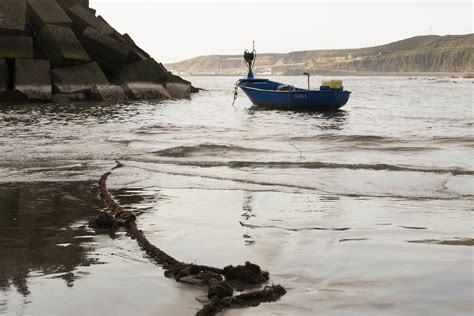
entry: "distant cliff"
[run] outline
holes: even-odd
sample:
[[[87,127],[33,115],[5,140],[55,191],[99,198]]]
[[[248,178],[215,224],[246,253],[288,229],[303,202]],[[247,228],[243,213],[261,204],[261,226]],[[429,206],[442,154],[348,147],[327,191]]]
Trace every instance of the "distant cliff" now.
[[[301,74],[304,70],[313,73],[363,74],[430,73],[473,73],[474,34],[440,36],[436,35],[418,36],[379,46],[355,49],[301,51],[282,54],[267,53],[258,55],[255,67],[256,73],[262,75],[284,75]],[[198,57],[180,62],[166,65],[168,69],[179,74],[192,75],[242,75],[246,72],[241,55],[212,55]]]

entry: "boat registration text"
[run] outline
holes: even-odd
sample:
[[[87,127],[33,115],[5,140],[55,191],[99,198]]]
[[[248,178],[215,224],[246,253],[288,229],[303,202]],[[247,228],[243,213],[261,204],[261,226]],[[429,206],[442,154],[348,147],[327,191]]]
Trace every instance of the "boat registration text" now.
[[[306,99],[307,98],[306,94],[295,94],[295,98],[300,99]]]

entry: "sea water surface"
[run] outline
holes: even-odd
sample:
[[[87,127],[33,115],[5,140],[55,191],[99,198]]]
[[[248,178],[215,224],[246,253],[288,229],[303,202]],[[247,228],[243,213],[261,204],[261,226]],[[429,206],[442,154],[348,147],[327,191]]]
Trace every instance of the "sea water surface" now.
[[[321,113],[272,111],[253,108],[242,92],[232,106],[234,77],[189,77],[195,86],[206,88],[190,100],[115,104],[21,105],[0,105],[0,314],[13,315],[193,315],[202,305],[194,299],[206,290],[166,279],[161,268],[152,263],[125,233],[97,234],[86,225],[104,206],[98,195],[97,180],[119,160],[125,165],[111,174],[108,185],[117,201],[137,214],[137,223],[153,243],[179,260],[221,267],[250,260],[270,272],[270,283],[282,284],[289,292],[278,301],[256,307],[225,311],[223,315],[472,315],[474,299],[473,250],[474,151],[472,78],[344,77],[344,86],[354,93],[341,112]],[[274,79],[304,87],[307,79],[295,77]],[[312,77],[315,87],[321,77]]]

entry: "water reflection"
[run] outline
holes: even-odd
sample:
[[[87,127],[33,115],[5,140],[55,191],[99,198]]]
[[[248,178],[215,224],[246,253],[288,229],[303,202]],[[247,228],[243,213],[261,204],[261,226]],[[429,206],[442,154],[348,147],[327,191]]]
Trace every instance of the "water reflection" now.
[[[28,104],[2,105],[0,108],[0,121],[7,126],[19,123],[34,124],[39,124],[42,122],[54,122],[65,123],[69,122],[86,123],[92,119],[98,123],[105,123],[111,121],[128,119],[140,114],[140,110],[154,107],[156,104],[141,102],[129,102],[118,104],[96,103],[55,104],[50,103],[46,104]]]
[[[249,220],[251,217],[255,217],[257,215],[255,214],[254,214],[252,206],[253,200],[254,199],[253,194],[251,191],[244,191],[242,206],[242,212],[243,210],[242,216],[245,220]]]
[[[243,219],[243,222],[247,222],[250,218],[256,217],[256,213],[255,215],[252,205],[254,200],[254,197],[253,192],[249,191],[245,191],[243,192],[242,203],[242,211],[243,213],[241,215]],[[255,243],[255,241],[253,237],[250,233],[248,230],[243,236],[242,235],[245,245],[251,245]]]
[[[273,124],[278,122],[280,118],[284,124],[289,124],[288,119],[292,124],[310,123],[315,127],[321,130],[342,130],[347,123],[347,121],[350,115],[350,112],[343,110],[323,112],[305,111],[300,110],[296,111],[282,111],[260,108],[257,107],[247,108],[248,118],[249,122],[253,120],[260,121],[264,117],[271,115]]]
[[[122,188],[110,189],[110,191],[118,203],[126,209],[134,212],[137,217],[153,209],[159,201],[167,200],[168,198],[163,194],[159,188],[125,187],[127,188]]]
[[[343,110],[338,110],[340,111],[333,112],[329,112],[321,113],[319,117],[321,123],[320,128],[323,130],[342,130],[346,124],[350,114],[351,113]]]
[[[87,229],[85,225],[86,221],[96,214],[103,205],[95,192],[95,182],[69,182],[67,183],[8,183],[0,184],[0,290],[7,291],[13,286],[20,293],[26,296],[30,293],[28,286],[28,280],[31,275],[58,274],[55,276],[64,279],[67,285],[72,287],[77,277],[73,271],[79,266],[87,266],[97,262],[93,259],[88,258],[89,247],[82,243],[92,237],[93,233]]]

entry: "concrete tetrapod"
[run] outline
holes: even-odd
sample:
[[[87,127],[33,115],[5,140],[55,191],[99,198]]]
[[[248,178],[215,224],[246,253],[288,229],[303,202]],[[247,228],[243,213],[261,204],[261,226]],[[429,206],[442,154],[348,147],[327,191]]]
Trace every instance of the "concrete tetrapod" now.
[[[95,101],[118,102],[124,101],[128,99],[127,95],[122,87],[117,85],[107,84],[109,85],[98,85],[93,87],[90,91],[89,99]]]
[[[170,82],[165,85],[167,91],[168,91],[172,98],[176,98],[179,99],[183,98],[187,99],[191,98],[191,85],[186,83],[178,83]]]
[[[48,60],[18,59],[15,62],[15,76],[14,89],[22,93],[30,100],[52,100],[52,92],[50,72],[50,63]]]
[[[164,99],[168,99],[173,98],[163,85],[159,83],[149,82],[129,82],[122,85],[123,88],[131,100],[132,99],[139,100]]]
[[[26,25],[26,0],[0,0],[0,35],[25,35]]]
[[[104,69],[119,72],[127,59],[129,52],[128,46],[104,34],[100,33],[92,27],[87,27],[82,34],[80,38],[80,42],[84,48],[85,48],[92,60],[96,61]]]
[[[157,62],[154,59],[150,58],[145,60],[134,63],[123,67],[122,70],[118,76],[117,81],[124,83],[127,82],[153,82],[164,81],[167,76],[167,71],[162,64]]]
[[[89,6],[89,0],[0,0],[0,93],[0,102],[23,102],[27,100],[51,100],[61,102],[93,100],[107,101],[150,99],[189,98],[191,92],[197,92],[190,83],[172,74],[163,66],[137,45],[128,34],[120,34]],[[47,87],[48,81],[52,83],[51,88]]]
[[[47,24],[72,27],[72,20],[68,16],[61,6],[54,0],[27,0],[27,9],[28,23],[33,27],[36,32],[40,32],[45,25]]]
[[[128,57],[126,61],[126,64],[131,64],[151,58],[150,57],[150,55],[146,53],[146,52],[136,45],[136,44],[130,36],[126,33],[122,35],[117,32],[110,35],[119,41],[125,44],[129,47],[130,51]]]
[[[66,11],[70,8],[78,4],[85,8],[89,8],[89,0],[56,0],[59,5]]]
[[[76,5],[68,9],[67,13],[73,22],[73,27],[76,34],[81,35],[87,27],[91,27],[101,33],[106,35],[110,35],[116,32],[114,28],[112,27],[103,19],[96,17],[94,13],[90,10],[80,5]]]
[[[51,62],[52,68],[71,65],[77,63],[81,63],[90,61],[90,58],[70,28],[61,26],[49,25],[45,25],[39,34],[39,44],[48,58]]]
[[[77,65],[64,68],[59,68],[51,70],[51,74],[53,89],[54,93],[66,93],[87,92],[95,86],[110,84],[97,63],[93,62],[85,64]]]

